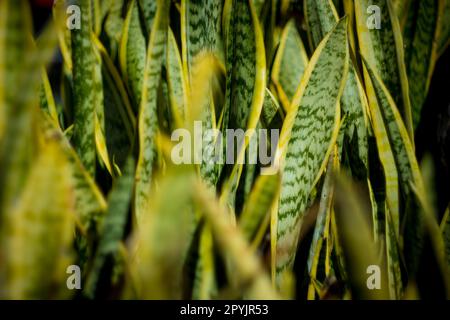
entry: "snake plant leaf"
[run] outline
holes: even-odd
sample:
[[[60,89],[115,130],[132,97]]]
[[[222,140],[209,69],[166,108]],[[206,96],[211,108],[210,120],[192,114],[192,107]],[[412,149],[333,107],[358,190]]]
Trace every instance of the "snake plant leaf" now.
[[[98,49],[94,46],[92,46],[92,50],[94,54],[93,75],[92,73],[93,80],[93,84],[92,89],[95,92],[94,97],[94,104],[95,108],[94,113],[94,134],[96,149],[96,153],[100,163],[105,165],[110,174],[113,175],[112,169],[108,155],[105,138],[105,125],[104,102],[104,97],[102,71],[102,63],[100,54]]]
[[[59,121],[60,117],[56,107],[56,105],[54,97],[48,76],[46,70],[42,68],[42,80],[40,100],[40,104],[41,108],[47,112],[53,120],[59,127]]]
[[[341,100],[342,115],[346,120],[343,125],[344,134],[341,149],[346,145],[346,152],[351,161],[350,166],[355,175],[365,179],[368,165],[367,120],[366,109],[367,111],[367,103],[362,85],[358,77],[352,60],[350,60],[348,77]],[[318,1],[306,0],[304,4],[306,15],[306,19],[309,25],[310,35],[313,48],[315,48],[323,38],[332,28],[338,20],[338,15],[334,6],[331,0],[316,2]]]
[[[284,114],[281,110],[279,104],[277,100],[272,93],[268,88],[266,88],[264,101],[261,113],[261,123],[264,128],[281,128],[281,126]]]
[[[183,0],[181,3],[181,36],[183,68],[186,82],[188,89],[188,95],[195,95],[194,81],[198,82],[200,61],[205,55],[210,54],[218,62],[223,60],[223,47],[221,33],[221,16],[223,4],[221,0],[210,0],[206,1],[192,0]],[[203,156],[200,168],[201,175],[211,186],[215,186],[218,178],[219,166],[212,164],[212,150],[214,149],[216,138],[204,135],[202,138],[204,142],[202,152]],[[203,132],[216,128],[216,120],[214,102],[212,98],[213,94],[211,85],[205,85],[205,97],[201,106],[188,105],[190,109],[197,108],[201,110],[201,118]]]
[[[347,21],[344,17],[324,39],[314,53],[309,63],[284,122],[280,136],[279,149],[282,178],[276,229],[277,230],[276,251],[272,253],[272,266],[279,279],[281,274],[292,267],[294,261],[302,218],[306,208],[309,196],[318,178],[323,170],[338,134],[340,117],[339,101],[342,94],[347,76],[348,65]]]
[[[332,0],[319,1],[307,0],[303,2],[304,8],[305,16],[309,29],[308,38],[309,36],[310,46],[315,49],[324,37],[335,25],[338,19],[338,14],[332,1]]]
[[[75,205],[71,179],[70,164],[61,151],[57,142],[53,141],[47,144],[45,148],[41,151],[31,170],[22,194],[15,208],[8,217],[8,239],[9,253],[4,261],[7,265],[8,283],[2,295],[10,299],[43,299],[68,297],[70,293],[66,286],[66,269],[72,260],[72,236],[74,228]]]
[[[264,97],[265,66],[265,58],[262,34],[252,3],[248,1],[235,1],[234,6],[237,14],[232,15],[229,28],[230,28],[227,40],[227,76],[226,103],[224,107],[229,114],[229,119],[225,115],[224,119],[230,127],[241,128],[255,128],[258,120]],[[258,116],[252,118],[251,113]]]
[[[214,249],[214,241],[212,231],[210,225],[203,225],[201,230],[198,257],[195,271],[195,275],[192,293],[192,298],[201,300],[214,298],[217,294],[216,264],[215,262]]]
[[[123,27],[122,35],[120,45],[119,58],[122,75],[124,75],[125,81],[131,93],[133,104],[133,110],[137,111],[141,101],[145,64],[146,66],[146,41],[144,31],[144,27],[141,23],[137,1],[133,0],[130,5]]]
[[[388,89],[399,109],[411,140],[413,141],[413,129],[411,107],[406,69],[404,61],[404,52],[400,27],[391,0],[380,0],[372,1],[367,0],[355,1],[356,29],[358,37],[360,52],[381,77],[381,79]],[[380,9],[371,15],[369,6],[376,6]],[[382,22],[378,30],[377,20]],[[365,80],[369,80],[367,74],[364,75]]]
[[[93,225],[95,225],[100,216],[106,209],[107,205],[103,195],[96,184],[83,165],[78,155],[68,140],[61,131],[48,116],[44,115],[41,118],[46,127],[43,131],[46,139],[54,139],[59,142],[61,151],[70,163],[71,173],[75,199],[75,209],[77,217],[80,219],[81,224],[84,229],[88,229]]]
[[[53,21],[43,30],[37,47],[32,38],[32,25],[30,9],[28,3],[23,1],[1,1],[0,8],[2,16],[2,22],[0,22],[0,153],[0,164],[2,168],[0,175],[0,218],[18,195],[22,187],[36,151],[37,141],[37,135],[36,128],[33,124],[37,114],[35,106],[39,105],[39,87],[41,83],[42,70],[51,59],[57,44]]]
[[[402,120],[400,114],[390,93],[373,67],[369,65],[369,62],[363,59],[365,67],[370,78],[371,84],[367,88],[370,104],[373,119],[379,116],[373,114],[379,111],[384,123],[389,142],[395,161],[398,172],[398,177],[403,194],[408,196],[410,192],[410,184],[412,181],[423,194],[426,194],[422,179],[414,152],[413,147],[406,130],[405,125]],[[389,205],[395,205],[389,209],[394,216],[393,222],[396,229],[399,225],[398,217],[395,217],[394,209],[396,206],[393,202]],[[388,156],[384,156],[380,155],[381,160],[391,158]],[[385,174],[393,168],[385,167]],[[381,136],[376,134],[376,138],[381,138]],[[378,150],[384,150],[380,146]]]
[[[415,0],[392,0],[393,6],[395,10],[395,12],[398,18],[400,25],[402,29],[403,30],[406,23],[407,17],[410,12],[409,9],[411,7],[411,3]]]
[[[448,23],[450,16],[450,1],[446,0],[439,0],[439,16],[438,20],[439,32],[439,36],[437,40],[437,44],[438,48],[437,50],[438,56],[441,56],[448,47],[450,43],[450,24]]]
[[[278,95],[285,110],[288,110],[293,97],[299,85],[305,69],[308,62],[308,58],[301,38],[296,28],[295,22],[292,18],[286,25],[281,36],[279,47],[272,67],[271,76],[272,80],[276,86]]]
[[[140,298],[149,299],[180,299],[182,291],[182,268],[184,264],[192,234],[192,228],[195,218],[192,208],[192,195],[194,191],[194,172],[177,169],[170,171],[158,181],[159,188],[152,193],[148,214],[143,217],[140,230],[135,242],[136,247],[135,256],[136,261],[133,265],[138,281],[138,286],[137,290]],[[178,221],[179,227],[173,228],[173,221]],[[158,245],[165,242],[164,246]]]
[[[378,250],[377,246],[373,241],[368,222],[365,215],[365,208],[361,198],[356,191],[356,186],[352,185],[350,180],[345,174],[340,174],[335,179],[335,207],[335,215],[337,231],[342,245],[344,258],[352,294],[352,298],[357,299],[387,299],[389,296],[386,273],[384,272],[383,261],[378,258]],[[380,273],[380,290],[369,290],[367,286],[367,270],[369,266],[378,266]]]
[[[134,138],[136,126],[136,121],[134,113],[124,85],[117,69],[100,41],[94,37],[93,42],[101,57],[102,73],[101,77],[102,81],[102,88],[104,99],[104,103],[97,107],[97,112],[103,115],[102,128],[103,137],[105,138],[105,145],[107,152],[106,158],[108,159],[110,167],[113,162],[121,168],[124,164]]]
[[[422,239],[420,230],[421,222],[420,212],[409,206],[409,202],[416,200],[415,192],[411,188],[411,183],[426,197],[424,184],[408,134],[393,100],[380,78],[363,58],[367,72],[371,79],[371,85],[367,86],[372,115],[374,123],[380,120],[380,115],[384,123],[385,133],[375,133],[376,139],[385,140],[381,135],[387,135],[390,146],[381,141],[379,146],[380,158],[384,167],[386,179],[386,190],[388,207],[386,219],[386,236],[388,256],[387,262],[391,297],[398,298],[401,291],[401,279],[398,278],[400,273],[398,247],[400,227],[400,212],[395,212],[401,208],[398,204],[399,198],[393,198],[400,195],[396,192],[395,179],[390,178],[398,174],[398,182],[403,201],[402,206],[405,210],[407,230],[420,229],[416,234],[405,234],[406,240],[407,266],[411,273],[415,271],[414,261],[410,260],[409,256],[413,257],[417,254],[407,254],[412,250],[420,250]],[[382,150],[393,155],[382,156]],[[397,169],[396,174],[393,167],[393,158]],[[395,238],[392,233],[396,234]]]
[[[450,269],[450,206],[448,206],[446,211],[442,220],[440,227],[443,234],[443,239],[444,237],[446,251],[447,263]]]
[[[317,271],[318,267],[320,254],[324,245],[329,237],[329,233],[331,220],[332,203],[334,191],[334,175],[339,171],[339,160],[335,150],[328,160],[327,170],[325,176],[321,192],[318,214],[316,222],[312,241],[307,262],[309,275],[310,275],[311,279],[316,280]],[[314,298],[313,291],[313,287],[310,283],[310,287],[308,293],[308,298]]]
[[[416,10],[415,15],[415,24],[412,28],[414,32],[410,41],[410,46],[406,47],[408,53],[405,57],[406,61],[410,98],[412,110],[412,116],[414,128],[416,128],[419,122],[422,108],[426,97],[431,80],[432,73],[437,59],[437,41],[439,29],[438,27],[439,9],[439,0],[428,0],[424,1],[413,1],[411,10]]]
[[[114,0],[110,1],[103,1],[105,6],[109,4],[108,12],[104,24],[104,30],[109,42],[108,48],[111,56],[114,60],[116,58],[118,53],[122,35],[124,24],[124,20],[122,16],[122,12],[126,2],[125,0]]]
[[[166,60],[167,78],[169,93],[171,108],[171,110],[174,115],[175,120],[179,125],[184,116],[187,108],[188,98],[187,85],[180,54],[175,37],[171,29],[169,27],[168,40],[166,54]]]
[[[139,5],[143,15],[144,19],[146,34],[150,35],[154,17],[155,17],[157,6],[157,2],[153,0],[139,0]]]
[[[99,92],[96,90],[95,77],[95,57],[91,40],[91,30],[92,26],[91,9],[91,0],[78,0],[74,3],[79,6],[81,11],[81,26],[79,30],[75,29],[71,30],[73,71],[74,117],[74,127],[73,144],[81,159],[83,164],[91,175],[95,176],[96,157],[95,134],[95,121],[94,123],[95,108]]]
[[[264,100],[266,84],[266,66],[263,35],[252,1],[234,1],[233,6],[237,13],[229,19],[228,34],[226,40],[226,67],[227,71],[225,104],[222,128],[232,128],[246,130],[255,130],[259,121]],[[227,199],[230,205],[234,205],[235,194],[238,187],[247,147],[252,138],[251,135],[243,141],[242,145],[237,147],[238,153],[235,159],[234,166],[222,193],[223,199]],[[235,153],[227,145],[225,151],[227,156]]]
[[[228,253],[228,257],[234,267],[238,285],[247,292],[245,294],[248,299],[277,299],[279,297],[272,287],[268,276],[263,269],[259,261],[246,242],[244,237],[237,227],[232,224],[229,219],[229,214],[226,210],[215,197],[211,190],[201,183],[197,183],[195,187],[194,201],[202,207],[206,221],[210,224],[214,236],[220,246]]]
[[[238,224],[245,239],[250,242],[255,236],[259,226],[262,224],[270,210],[278,192],[280,179],[279,174],[275,174],[273,175],[260,175],[257,179],[252,189],[240,216]]]
[[[182,0],[181,5],[181,36],[184,71],[188,78],[188,83],[192,82],[192,78],[196,75],[193,67],[195,63],[196,57],[201,51],[206,50],[212,53],[218,58],[222,58],[221,28],[220,17],[222,10],[222,1],[218,0],[209,0],[205,1],[197,0]]]
[[[426,231],[430,239],[431,245],[433,249],[433,253],[436,260],[442,283],[446,291],[446,298],[450,299],[450,268],[447,263],[448,259],[446,256],[446,244],[438,224],[435,213],[424,193],[421,194],[419,190],[414,183],[411,183],[411,190],[415,195],[419,203],[422,217],[424,218],[424,223]]]
[[[149,193],[151,188],[152,167],[156,158],[156,151],[155,138],[158,127],[157,116],[157,103],[158,87],[161,76],[162,65],[168,25],[169,4],[167,0],[158,0],[157,9],[147,49],[146,63],[143,81],[141,102],[139,110],[138,131],[139,149],[139,153],[136,172],[135,199],[135,213],[138,218],[148,210]]]
[[[401,298],[403,288],[402,281],[402,275],[400,267],[400,252],[398,238],[396,234],[395,226],[392,221],[392,217],[389,211],[390,210],[386,210],[388,214],[385,217],[386,246],[386,259],[388,274],[389,294],[390,298],[396,300]]]
[[[134,162],[132,158],[128,158],[123,171],[123,175],[119,177],[108,198],[108,208],[103,220],[100,233],[100,239],[93,263],[92,269],[89,274],[84,291],[87,297],[94,298],[96,288],[100,274],[102,268],[108,255],[112,255],[118,251],[119,244],[124,234],[126,224],[128,215],[134,181]]]

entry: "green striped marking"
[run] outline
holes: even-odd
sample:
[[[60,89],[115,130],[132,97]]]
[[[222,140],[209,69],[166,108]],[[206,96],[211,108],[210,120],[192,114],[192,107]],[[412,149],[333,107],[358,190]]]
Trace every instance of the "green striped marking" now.
[[[75,200],[75,208],[78,218],[85,229],[88,229],[95,224],[98,218],[106,209],[106,202],[101,192],[93,179],[84,167],[78,155],[62,132],[60,128],[56,127],[53,121],[48,116],[44,115],[41,119],[41,123],[45,125],[44,133],[46,137],[53,137],[59,142],[61,151],[68,160],[70,164]]]
[[[286,25],[281,36],[280,44],[273,64],[271,76],[272,80],[276,86],[278,95],[285,110],[288,110],[293,97],[299,85],[305,69],[308,62],[308,58],[302,41],[296,27],[295,22],[292,18]]]
[[[139,141],[139,153],[136,174],[135,197],[135,214],[139,220],[148,210],[149,193],[151,188],[152,171],[156,156],[156,149],[155,140],[158,127],[157,110],[157,104],[158,88],[160,80],[168,26],[169,2],[166,0],[159,0],[150,38],[147,50],[146,64],[143,82],[141,103],[139,113],[138,133]]]
[[[188,96],[186,78],[183,72],[183,67],[180,54],[175,37],[171,29],[169,27],[168,40],[166,54],[166,61],[167,79],[171,110],[174,116],[175,121],[179,126],[184,118],[186,111],[188,100]]]
[[[251,242],[255,236],[259,228],[265,219],[271,208],[279,188],[280,180],[279,174],[275,174],[273,175],[262,175],[258,177],[251,191],[240,216],[238,224],[248,242]]]
[[[224,112],[222,126],[222,132],[229,128],[255,129],[259,121],[265,96],[266,66],[263,36],[255,10],[251,1],[234,1],[232,6],[237,14],[231,15],[228,27],[228,34],[226,40],[226,65],[227,73]],[[221,197],[233,204],[235,195],[243,168],[242,164],[246,153],[246,149],[251,137],[247,137],[240,148],[233,168]]]
[[[395,159],[395,163],[398,170],[399,178],[401,185],[401,190],[408,196],[410,192],[410,183],[413,182],[421,191],[425,192],[416,157],[415,156],[412,144],[407,133],[405,126],[398,111],[393,99],[385,85],[382,83],[381,78],[369,64],[365,59],[364,64],[373,86],[375,97],[384,123],[391,148]],[[393,216],[394,224],[398,228],[398,223]],[[369,92],[369,99],[371,99],[371,95]],[[371,102],[371,108],[374,106]],[[390,208],[391,212],[394,208]],[[380,156],[381,160],[384,157]]]
[[[144,72],[146,61],[146,40],[144,34],[144,27],[141,25],[138,5],[136,0],[131,2],[124,24],[120,45],[119,58],[121,70],[132,97],[134,111],[136,112],[141,102],[142,88],[143,84]]]
[[[344,134],[342,142],[349,146],[347,153],[350,158],[350,166],[356,176],[365,177],[368,168],[367,117],[366,113],[367,105],[362,85],[357,75],[352,61],[350,61],[348,77],[341,100],[341,107],[345,121],[343,125]],[[306,15],[306,19],[309,26],[309,36],[314,49],[323,38],[332,28],[338,20],[337,12],[331,0],[325,1],[306,0],[304,4]],[[340,142],[339,148],[344,147]]]
[[[134,181],[134,162],[132,158],[129,158],[124,166],[123,175],[119,177],[110,194],[108,200],[108,209],[103,219],[98,246],[93,263],[93,266],[90,272],[84,290],[84,294],[91,299],[95,296],[95,292],[100,274],[102,268],[108,255],[113,255],[118,251],[119,245],[124,233],[127,220]]]
[[[347,20],[343,18],[319,45],[309,63],[289,111],[284,122],[280,137],[279,146],[281,152],[282,180],[278,212],[276,253],[274,252],[273,263],[278,276],[292,267],[294,261],[299,233],[302,220],[310,192],[324,168],[338,133],[340,116],[339,103],[347,76],[348,65]]]
[[[356,28],[359,42],[359,46],[361,53],[374,68],[388,89],[400,111],[409,135],[413,140],[413,130],[410,99],[406,69],[404,61],[404,52],[400,27],[393,5],[390,0],[355,0]],[[380,9],[381,29],[369,29],[367,25],[370,14],[366,12],[369,5],[377,5]],[[365,80],[368,80],[368,75],[364,74]]]
[[[91,0],[76,0],[75,4],[79,6],[81,11],[81,29],[71,30],[73,71],[74,126],[73,144],[83,164],[91,175],[95,176],[96,157],[95,134],[95,128],[94,119],[97,94],[95,76],[95,59],[91,39],[91,29],[92,25],[91,18]]]
[[[410,98],[412,110],[412,116],[414,128],[416,128],[419,122],[423,105],[428,92],[432,74],[437,57],[437,51],[438,13],[438,0],[423,0],[415,3],[415,15],[414,13],[415,20],[414,31],[408,51],[407,59],[406,61],[409,87]]]
[[[220,34],[221,30],[221,21],[220,19],[223,5],[221,0],[182,0],[181,5],[181,27],[182,47],[184,68],[185,72],[188,76],[188,82],[190,83],[195,75],[195,71],[193,68],[197,56],[201,51],[206,50],[213,53],[220,58],[222,47],[221,38]]]
[[[442,55],[443,53],[448,47],[450,43],[450,25],[448,22],[450,18],[450,0],[439,0],[439,18],[438,22],[439,28],[439,36],[437,40],[438,44],[438,56]]]

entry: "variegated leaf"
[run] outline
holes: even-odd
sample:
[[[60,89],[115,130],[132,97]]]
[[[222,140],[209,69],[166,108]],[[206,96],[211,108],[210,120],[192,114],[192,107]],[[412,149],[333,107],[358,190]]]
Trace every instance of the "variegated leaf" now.
[[[271,226],[277,230],[276,251],[272,253],[272,268],[276,270],[278,280],[283,272],[291,268],[294,261],[302,219],[307,206],[308,198],[318,178],[323,170],[338,134],[340,116],[339,101],[342,94],[347,76],[348,66],[347,19],[342,19],[323,40],[316,50],[308,65],[292,104],[284,122],[280,137],[279,146],[280,161],[282,173],[282,180],[277,221],[276,226]]]
[[[344,148],[347,157],[349,157],[350,166],[354,175],[363,179],[367,176],[368,160],[368,153],[367,130],[368,122],[366,113],[367,107],[367,102],[361,82],[357,75],[353,62],[349,57],[350,63],[348,77],[341,100],[342,116],[346,118],[343,125],[344,135],[342,138],[342,144],[339,145],[340,151]],[[327,33],[331,30],[333,26],[338,20],[337,12],[331,0],[317,2],[313,0],[305,0],[304,6],[309,27],[309,33],[313,48],[315,48]]]
[[[96,157],[95,134],[95,125],[94,120],[95,116],[95,108],[99,92],[96,90],[95,71],[96,66],[95,57],[91,40],[91,30],[92,26],[91,9],[91,0],[76,0],[74,4],[78,5],[81,11],[81,28],[72,30],[71,36],[72,44],[74,110],[74,128],[73,143],[78,154],[83,164],[91,175],[95,176]]]
[[[118,250],[119,244],[124,234],[128,215],[134,180],[134,162],[132,158],[128,158],[123,171],[123,175],[119,177],[108,198],[108,208],[103,220],[100,233],[100,238],[97,250],[93,261],[93,265],[88,277],[84,290],[85,295],[91,298],[94,297],[96,288],[100,274],[102,268],[108,255],[114,255]]]
[[[156,147],[155,140],[158,127],[157,116],[157,102],[158,88],[161,76],[162,65],[168,27],[169,4],[169,0],[159,0],[157,4],[157,11],[153,24],[147,51],[146,63],[143,81],[141,102],[140,104],[138,126],[139,148],[139,153],[136,172],[135,199],[134,207],[137,218],[140,219],[148,210],[149,193],[151,188],[153,167],[156,157]]]
[[[305,69],[308,62],[308,58],[301,38],[296,28],[295,22],[292,18],[286,25],[281,36],[280,44],[272,67],[271,76],[272,80],[276,86],[278,95],[285,110],[289,110],[290,104],[299,85]]]
[[[404,58],[404,52],[400,26],[391,0],[355,0],[356,29],[361,53],[373,67],[380,76],[399,109],[411,140],[413,141],[413,128],[408,83]],[[365,81],[368,81],[368,75],[364,74]],[[381,25],[377,24],[379,21]]]
[[[137,1],[133,0],[130,5],[124,24],[122,34],[120,45],[119,58],[121,70],[132,97],[134,111],[137,111],[141,102],[142,88],[143,84],[144,72],[146,61],[146,40],[144,34],[144,27],[141,25]]]

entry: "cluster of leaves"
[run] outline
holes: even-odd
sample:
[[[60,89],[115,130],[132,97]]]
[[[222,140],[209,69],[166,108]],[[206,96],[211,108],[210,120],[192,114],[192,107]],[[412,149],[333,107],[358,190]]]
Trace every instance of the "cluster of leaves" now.
[[[217,298],[399,299],[423,296],[415,281],[422,264],[432,264],[444,297],[450,295],[450,220],[448,209],[440,222],[433,201],[433,168],[427,160],[419,167],[414,145],[414,131],[419,122],[435,64],[450,40],[450,1],[446,0],[108,0],[55,1],[51,20],[41,33],[34,37],[29,3],[25,0],[2,0],[0,6],[0,298],[8,298],[176,298],[210,299]],[[193,133],[195,120],[201,120],[204,129],[280,129],[280,139],[274,147],[277,166],[266,168],[248,161],[254,155],[248,147],[251,136],[247,136],[231,165],[212,161],[216,137],[205,136],[201,164],[173,164],[171,133],[181,127]],[[81,291],[68,291],[66,268],[73,263],[80,266],[82,273]],[[62,58],[59,87],[49,81],[48,70],[56,70],[52,62],[56,49]],[[368,266],[380,267],[380,290],[368,290]],[[380,28],[373,27],[379,18]]]

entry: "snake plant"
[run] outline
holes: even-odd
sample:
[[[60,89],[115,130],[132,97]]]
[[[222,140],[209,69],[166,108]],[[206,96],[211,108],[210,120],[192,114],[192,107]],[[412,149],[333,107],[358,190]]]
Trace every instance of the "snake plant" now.
[[[0,299],[70,299],[74,298],[155,299],[410,299],[429,297],[424,270],[435,270],[431,286],[441,288],[440,297],[450,298],[450,214],[435,204],[450,201],[435,190],[436,171],[432,161],[416,150],[417,132],[425,115],[435,112],[427,102],[436,65],[450,43],[450,0],[432,0],[55,0],[44,28],[37,30],[28,0],[4,0],[0,2]],[[246,133],[239,145],[229,143],[228,131]],[[265,163],[252,161],[268,149],[273,151]],[[181,151],[183,161],[174,161],[174,154]],[[189,143],[189,148],[180,150],[180,143]],[[202,143],[199,148],[191,144],[199,139]]]

